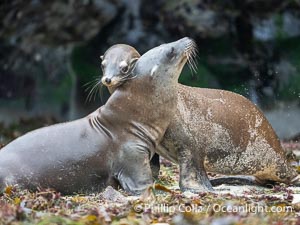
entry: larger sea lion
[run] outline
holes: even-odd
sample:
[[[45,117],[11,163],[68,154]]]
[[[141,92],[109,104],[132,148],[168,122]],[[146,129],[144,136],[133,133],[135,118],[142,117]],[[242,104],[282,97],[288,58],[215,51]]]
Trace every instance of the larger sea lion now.
[[[175,115],[172,120],[160,145],[157,147],[156,152],[168,159],[180,165],[180,186],[182,190],[200,191],[207,190],[212,190],[212,186],[207,176],[206,171],[228,175],[253,175],[260,182],[277,181],[279,182],[290,183],[297,175],[296,171],[291,167],[287,161],[285,153],[281,146],[278,138],[271,126],[261,111],[252,103],[244,97],[235,93],[223,90],[188,87],[177,83],[177,107]],[[126,73],[120,71],[121,65],[125,65],[140,54],[134,48],[123,45],[113,46],[104,56],[103,60],[108,66],[103,69],[102,83],[107,86],[111,94],[118,87],[124,83],[122,77],[130,76],[130,70]],[[109,83],[105,82],[108,75],[115,82]],[[112,58],[116,53],[118,54],[118,58]],[[109,68],[115,68],[113,71]]]
[[[0,187],[17,184],[25,188],[35,189],[37,186],[54,188],[58,191],[65,193],[98,191],[115,180],[119,181],[122,187],[127,191],[134,193],[139,193],[152,183],[152,179],[149,161],[149,157],[154,154],[154,150],[161,140],[170,122],[170,115],[174,114],[176,106],[176,89],[178,78],[185,63],[193,50],[193,40],[184,37],[178,41],[162,45],[150,50],[138,59],[132,72],[133,78],[115,91],[105,105],[86,117],[71,122],[59,124],[35,130],[24,135],[4,147],[0,152]]]

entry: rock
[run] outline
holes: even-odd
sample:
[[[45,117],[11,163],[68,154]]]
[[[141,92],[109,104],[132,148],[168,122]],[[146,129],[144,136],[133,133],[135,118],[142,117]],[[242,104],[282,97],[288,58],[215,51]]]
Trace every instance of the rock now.
[[[252,17],[251,21],[252,21],[253,27],[254,39],[261,41],[266,41],[275,40],[279,38],[284,39],[300,36],[300,13],[297,11],[287,11],[282,13],[276,13],[267,15],[267,17]]]
[[[283,103],[279,104],[276,108],[264,112],[268,120],[269,121],[276,132],[280,139],[288,139],[292,138],[298,134],[300,133],[300,108],[298,104],[294,102],[295,103]]]
[[[0,68],[1,75],[0,94],[0,99],[6,101],[6,110],[10,110],[10,104],[13,115],[15,111],[27,114],[31,116],[47,113],[61,119],[65,120],[69,118],[72,105],[70,98],[74,97],[74,91],[71,90],[77,87],[75,77],[70,74],[70,56],[74,45],[80,42],[88,41],[97,35],[101,29],[115,17],[121,1],[96,0],[76,2],[78,1],[54,1],[46,2],[35,0],[25,2],[15,0],[7,1],[1,5],[1,9],[5,12],[0,14],[2,25],[0,29],[0,35],[1,39],[0,46],[1,53],[0,62],[3,67]]]
[[[237,223],[239,221],[239,217],[237,216],[227,216],[225,217],[217,218],[212,220],[211,225],[228,225]]]
[[[113,187],[109,186],[99,195],[101,196],[105,199],[112,202],[115,202],[127,204],[128,202],[127,198],[119,192],[114,189]]]
[[[11,44],[21,46],[29,51],[31,46],[33,46],[37,43],[44,43],[57,45],[70,44],[70,42],[80,42],[89,40],[97,34],[101,29],[104,26],[116,16],[117,8],[121,1],[92,0],[90,1],[83,1],[79,2],[75,1],[69,1],[65,2],[59,1],[54,1],[46,2],[33,0],[28,3],[24,3],[20,1],[14,0],[5,3],[2,7],[9,13],[2,15],[3,26],[0,30],[0,36],[7,37]]]
[[[177,30],[181,33],[191,33],[199,35],[204,38],[214,38],[221,37],[228,34],[230,30],[229,27],[230,23],[228,19],[222,11],[215,10],[212,6],[213,5],[205,4],[204,1],[192,0],[194,1],[167,1],[163,6],[163,11],[164,23],[166,27],[172,30]]]

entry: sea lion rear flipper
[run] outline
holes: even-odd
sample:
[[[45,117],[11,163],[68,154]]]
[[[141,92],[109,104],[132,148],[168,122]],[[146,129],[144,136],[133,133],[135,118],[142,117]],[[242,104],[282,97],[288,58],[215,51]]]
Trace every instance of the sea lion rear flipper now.
[[[252,176],[224,176],[226,177],[215,178],[210,180],[211,184],[214,186],[218,186],[223,184],[232,185],[259,185],[260,183],[257,179]]]
[[[181,191],[202,192],[213,191],[212,185],[211,184],[208,178],[205,170],[203,164],[203,160],[199,157],[194,154],[194,156],[187,148],[183,149],[183,148],[178,151],[178,159],[180,167],[180,179],[179,184]]]

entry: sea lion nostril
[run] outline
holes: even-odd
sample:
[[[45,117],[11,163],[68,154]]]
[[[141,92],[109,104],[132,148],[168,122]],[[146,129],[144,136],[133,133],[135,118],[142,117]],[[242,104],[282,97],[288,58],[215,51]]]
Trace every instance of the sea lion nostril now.
[[[109,84],[111,83],[111,79],[110,78],[106,78],[105,81],[108,85]]]

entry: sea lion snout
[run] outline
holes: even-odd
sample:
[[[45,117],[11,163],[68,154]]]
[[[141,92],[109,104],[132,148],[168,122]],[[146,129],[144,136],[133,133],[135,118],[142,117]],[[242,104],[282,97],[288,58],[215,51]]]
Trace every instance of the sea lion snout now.
[[[104,75],[101,80],[102,83],[107,86],[111,86],[113,82],[114,83],[116,83],[112,80],[114,79],[108,76]]]
[[[192,50],[194,50],[194,52],[197,48],[197,46],[194,40],[188,37],[185,37],[181,39],[175,42],[174,42],[176,49],[177,49],[186,54],[186,56],[188,52]]]
[[[101,81],[105,86],[109,87],[113,86],[117,86],[121,84],[122,82],[122,76],[120,75],[116,75],[116,71],[112,71],[114,72],[109,73],[111,72],[104,73],[102,79],[101,77]]]
[[[109,78],[105,78],[105,83],[110,84],[111,83],[111,79]]]
[[[155,79],[156,75],[164,76],[164,82],[177,82],[179,76],[186,62],[189,62],[189,67],[195,68],[194,58],[196,57],[197,51],[197,47],[195,43],[192,39],[188,38],[183,38],[174,42],[163,44],[157,47],[150,50],[140,57],[137,62],[135,67],[137,71],[140,70],[147,70],[151,77]]]
[[[172,43],[171,49],[168,54],[169,54],[170,58],[171,56],[177,53],[177,58],[178,56],[179,60],[178,64],[180,65],[185,64],[186,61],[188,61],[188,64],[192,71],[196,72],[196,67],[195,58],[197,54],[197,46],[194,40],[188,37],[184,37],[184,38]]]

